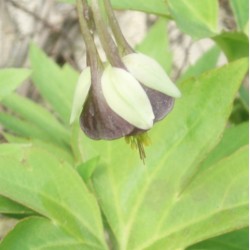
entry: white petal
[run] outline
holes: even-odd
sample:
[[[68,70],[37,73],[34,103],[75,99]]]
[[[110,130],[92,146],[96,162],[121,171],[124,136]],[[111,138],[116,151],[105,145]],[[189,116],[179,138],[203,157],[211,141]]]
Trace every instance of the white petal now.
[[[108,66],[105,70],[102,77],[102,88],[104,96],[107,102],[111,109],[125,120],[136,127],[142,129],[150,129],[153,125],[154,115],[151,104],[144,90],[138,81],[128,72],[124,70],[119,68],[115,68]]]
[[[77,119],[78,119],[81,113],[82,109],[87,97],[91,84],[91,78],[90,67],[88,67],[84,69],[80,75],[76,86],[74,95],[72,108],[70,120],[70,124],[71,124]]]
[[[150,57],[143,54],[137,53],[133,53],[127,55],[122,59],[125,65],[135,78],[143,84],[148,87],[168,95],[176,98],[182,96],[179,90],[176,86],[171,80],[168,76],[165,71],[158,62]]]

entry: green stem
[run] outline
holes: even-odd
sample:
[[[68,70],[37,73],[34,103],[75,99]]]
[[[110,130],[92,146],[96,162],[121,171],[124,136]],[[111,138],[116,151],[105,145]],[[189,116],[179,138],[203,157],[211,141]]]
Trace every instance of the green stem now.
[[[102,17],[100,9],[98,0],[91,0],[91,5],[93,13],[97,31],[98,34],[103,48],[105,52],[107,58],[110,63],[114,66],[122,66],[123,64],[119,55],[119,53],[117,47],[108,31],[107,27]]]
[[[117,20],[110,2],[110,0],[104,0],[104,4],[109,21],[110,26],[115,38],[118,45],[119,46],[121,47],[122,54],[127,54],[132,53],[134,52],[130,45],[129,45],[122,32],[119,25]]]
[[[88,6],[84,0],[77,0],[76,5],[77,6],[77,10],[80,26],[81,32],[83,36],[84,41],[86,46],[87,52],[90,56],[90,63],[94,58],[96,59],[98,58],[99,60],[99,56],[95,45],[94,40],[89,30],[88,23],[86,19],[84,14],[88,12]]]

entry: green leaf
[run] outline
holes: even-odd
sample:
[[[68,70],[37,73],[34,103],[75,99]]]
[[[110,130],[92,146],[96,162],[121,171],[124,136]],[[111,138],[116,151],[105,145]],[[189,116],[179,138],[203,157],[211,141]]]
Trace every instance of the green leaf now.
[[[27,138],[15,135],[12,134],[8,132],[1,132],[0,134],[3,138],[4,137],[5,140],[10,143],[24,143],[24,144],[28,142],[30,140],[28,139]]]
[[[0,213],[3,214],[27,214],[29,215],[34,213],[34,212],[26,207],[19,204],[5,197],[1,196],[0,197]]]
[[[225,234],[221,236],[215,237],[206,241],[201,242],[195,245],[188,248],[187,250],[247,250],[248,248],[248,240],[249,232],[248,228],[243,229],[226,234]]]
[[[70,102],[70,108],[71,108],[73,100],[73,96],[76,84],[79,77],[79,72],[78,72],[68,64],[64,64],[66,65],[63,65],[61,74],[63,79],[64,79],[63,84],[63,92],[64,90],[67,94],[67,97]],[[71,109],[70,110],[71,112]]]
[[[12,115],[6,113],[0,112],[0,123],[6,130],[14,132],[14,133],[23,137],[34,138],[40,139],[46,141],[48,141],[52,139],[45,133],[40,129],[31,123],[21,120],[17,118]]]
[[[63,122],[68,126],[69,122],[74,91],[78,74],[67,66],[62,69],[54,62],[50,59],[37,47],[33,44],[30,49],[30,58],[32,69],[32,79],[36,86],[39,90],[44,99],[48,101],[59,115]]]
[[[34,139],[29,139],[21,137],[18,137],[8,133],[5,133],[4,131],[3,135],[6,140],[10,143],[17,143],[28,144],[36,146],[45,150],[49,152],[53,152],[54,156],[55,156],[61,161],[65,161],[71,164],[74,164],[74,159],[72,154],[69,150],[69,148],[62,148],[55,145],[51,143],[47,142],[46,142],[43,140]]]
[[[237,97],[234,103],[233,109],[230,116],[229,122],[232,124],[239,124],[244,122],[248,122],[249,120],[249,112],[243,104],[241,99]]]
[[[247,68],[247,60],[241,60],[204,74],[195,80],[185,81],[181,86],[183,97],[177,100],[173,110],[166,119],[155,126],[150,133],[152,144],[146,151],[147,156],[145,167],[140,160],[137,152],[133,150],[122,140],[118,140],[111,142],[94,142],[86,138],[85,151],[89,145],[97,150],[101,156],[101,161],[98,165],[93,178],[95,190],[103,211],[117,242],[117,249],[129,250],[140,249],[169,249],[173,250],[185,247],[207,238],[247,225],[247,210],[245,205],[247,201],[245,190],[247,173],[247,150],[240,151],[227,160],[216,167],[210,169],[210,173],[199,178],[199,182],[205,184],[198,186],[193,184],[195,197],[192,201],[192,192],[185,190],[186,185],[190,182],[190,178],[196,174],[199,164],[217,144],[227,123],[231,110],[233,101]],[[233,185],[231,181],[238,177],[242,178]],[[221,179],[225,180],[224,185],[220,187]],[[231,203],[228,207],[227,199],[231,199]],[[209,194],[202,195],[209,190]],[[239,195],[235,196],[236,190]]]
[[[188,68],[181,76],[178,80],[178,81],[182,81],[190,77],[196,77],[201,74],[216,67],[221,50],[216,46],[214,46],[206,52],[199,58],[195,64],[188,67]]]
[[[169,228],[169,232],[165,235],[164,233],[159,237],[159,241],[151,245],[148,249],[158,250],[163,245],[167,246],[172,249],[189,245],[195,241],[200,241],[211,237],[211,235],[218,235],[218,232],[222,233],[230,231],[228,229],[234,230],[248,226],[248,166],[248,147],[244,147],[229,157],[224,159],[216,164],[211,168],[199,175],[191,184],[177,199],[176,203],[168,214],[168,219],[165,229]],[[188,206],[190,213],[183,213]],[[176,242],[176,238],[182,239],[182,241]],[[183,220],[187,225],[183,227]],[[180,230],[173,230],[174,226]]]
[[[243,33],[237,32],[225,32],[213,38],[215,41],[225,54],[229,61],[233,61],[239,59],[243,57],[248,57],[249,47],[248,37]]]
[[[77,165],[77,170],[79,174],[83,179],[84,181],[88,181],[92,175],[96,167],[98,162],[99,162],[99,157],[94,157],[96,158],[93,158],[83,163],[78,166]]]
[[[142,42],[135,48],[140,52],[152,57],[153,58],[158,61],[167,72],[170,73],[172,61],[172,54],[170,50],[169,45],[168,36],[166,26],[166,19],[161,18],[153,25]]]
[[[244,34],[246,34],[249,38],[249,21],[248,21],[245,26],[243,30]]]
[[[201,165],[199,168],[202,170],[208,167],[222,159],[228,156],[243,146],[248,144],[249,130],[248,131],[249,125],[248,121],[247,123],[242,123],[239,125],[226,129],[225,133],[222,139],[218,145],[212,151]]]
[[[90,155],[90,158],[87,158],[88,154],[86,154],[86,152],[84,142],[82,139],[83,137],[83,132],[80,128],[79,123],[73,123],[71,127],[71,141],[70,139],[71,144],[71,148],[73,152],[76,164],[78,165],[85,161],[90,159],[91,157]]]
[[[218,31],[218,0],[204,0],[200,1],[198,0],[194,1],[186,0],[168,0],[169,10],[170,8],[170,13],[173,17],[181,30],[196,39],[207,37],[211,37],[215,35]]]
[[[27,145],[13,144],[4,144],[0,146],[0,173],[0,194],[28,207],[52,220],[54,224],[58,224],[80,244],[86,244],[86,249],[107,249],[103,236],[103,231],[99,209],[96,201],[87,189],[81,178],[73,168],[65,162],[59,160],[53,156],[53,152],[49,153],[41,149]]]
[[[247,0],[230,0],[230,4],[232,8],[236,21],[238,29],[243,30],[244,30],[245,27],[249,19],[249,1]]]
[[[1,69],[0,72],[0,100],[4,97],[6,96],[16,89],[30,74],[30,70],[26,69],[8,68],[6,69]]]
[[[243,84],[240,88],[239,92],[240,98],[241,101],[246,110],[249,111],[249,92],[247,88],[247,86],[246,88]]]
[[[132,0],[134,1],[128,0],[122,0],[124,1],[118,0],[111,0],[111,2],[112,6],[116,9],[123,9],[128,10],[128,9],[132,10],[136,10],[145,12],[152,13],[159,15],[167,16],[169,13],[166,2],[161,0],[146,0],[148,1],[142,0]],[[75,0],[58,0],[61,2],[69,3],[71,4],[75,4]]]
[[[49,136],[54,141],[60,144],[65,143],[63,144],[68,144],[70,139],[69,133],[63,125],[58,122],[52,114],[41,106],[26,98],[16,94],[11,94],[2,100],[3,105],[9,108],[20,116],[21,116],[21,119],[24,119],[29,122],[36,126]]]
[[[80,242],[73,238],[69,235],[56,224],[48,219],[40,217],[32,217],[22,221],[16,225],[14,229],[4,238],[0,245],[0,250],[28,250],[32,249],[61,250],[78,250],[80,249],[85,250],[94,249],[87,245],[87,242]]]

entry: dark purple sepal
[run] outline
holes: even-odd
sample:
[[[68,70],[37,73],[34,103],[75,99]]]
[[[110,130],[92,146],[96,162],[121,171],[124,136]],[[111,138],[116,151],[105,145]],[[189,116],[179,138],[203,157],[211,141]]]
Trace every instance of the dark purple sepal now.
[[[167,116],[169,112],[173,109],[174,103],[175,98],[165,95],[165,94],[155,90],[149,88],[143,85],[142,85],[147,94],[148,97],[151,103],[153,110],[155,116],[154,123],[161,120],[166,116]]]

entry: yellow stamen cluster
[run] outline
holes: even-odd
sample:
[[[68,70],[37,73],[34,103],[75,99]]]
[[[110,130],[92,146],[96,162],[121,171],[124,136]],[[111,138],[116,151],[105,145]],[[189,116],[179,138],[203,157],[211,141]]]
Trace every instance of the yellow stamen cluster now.
[[[144,146],[148,146],[152,143],[151,142],[150,138],[146,132],[141,134],[136,135],[128,136],[125,137],[125,141],[134,149],[139,151],[140,159],[145,163],[146,154],[145,153]]]

